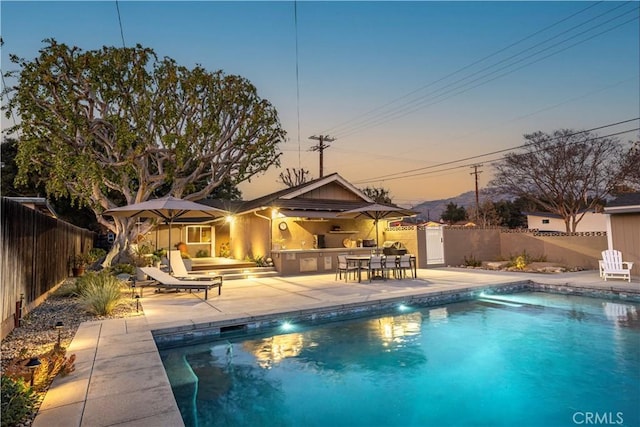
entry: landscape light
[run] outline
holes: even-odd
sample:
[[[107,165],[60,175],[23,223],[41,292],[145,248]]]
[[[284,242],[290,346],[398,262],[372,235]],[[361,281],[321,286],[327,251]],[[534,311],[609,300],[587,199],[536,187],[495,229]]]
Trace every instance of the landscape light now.
[[[57,321],[55,325],[55,329],[59,330],[58,331],[57,345],[60,346],[61,340],[61,330],[64,326],[64,325],[62,321]]]
[[[34,383],[35,370],[41,365],[41,361],[36,357],[32,357],[26,365],[30,372],[31,373],[30,386],[33,387]]]

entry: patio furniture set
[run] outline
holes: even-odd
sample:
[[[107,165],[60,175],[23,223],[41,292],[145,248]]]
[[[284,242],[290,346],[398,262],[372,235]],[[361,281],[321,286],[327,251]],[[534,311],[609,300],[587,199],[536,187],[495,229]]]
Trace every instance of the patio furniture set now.
[[[350,275],[355,278],[360,282],[362,281],[362,273],[366,271],[370,282],[375,279],[381,279],[386,280],[392,276],[397,279],[406,278],[408,273],[413,278],[417,277],[416,257],[406,253],[405,255],[373,255],[369,256],[351,255],[338,255],[335,280],[342,279],[344,273],[344,282],[348,281]]]

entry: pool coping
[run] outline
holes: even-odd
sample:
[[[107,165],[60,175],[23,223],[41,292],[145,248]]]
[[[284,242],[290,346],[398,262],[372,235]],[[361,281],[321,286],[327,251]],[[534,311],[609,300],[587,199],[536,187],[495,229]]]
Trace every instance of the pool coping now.
[[[373,288],[371,284],[341,283],[334,281],[332,275],[315,279],[292,277],[244,283],[229,284],[227,291],[235,286],[239,294],[243,285],[253,294],[256,286],[262,286],[268,292],[272,292],[279,286],[291,285],[291,301],[298,301],[301,291],[294,289],[295,284],[306,282],[308,288],[315,286],[322,291],[342,298],[341,289],[366,289],[366,293],[360,293],[360,300],[346,303],[316,303],[292,311],[286,304],[287,298],[274,299],[271,303],[285,305],[279,309],[267,304],[255,310],[260,314],[239,316],[224,315],[210,301],[206,302],[195,293],[178,296],[157,295],[143,301],[145,315],[133,318],[86,322],[81,325],[67,352],[76,355],[76,371],[67,377],[57,377],[47,393],[33,426],[37,427],[62,426],[118,426],[184,425],[160,357],[159,347],[179,335],[190,336],[190,341],[180,340],[179,345],[196,344],[195,340],[210,340],[217,329],[252,323],[258,326],[267,326],[284,318],[325,317],[333,320],[338,312],[347,310],[365,315],[373,312],[372,308],[415,303],[437,305],[474,298],[481,292],[489,290],[502,290],[506,292],[533,290],[610,298],[640,302],[640,289],[635,278],[633,284],[603,283],[593,279],[590,274],[558,276],[553,280],[534,281],[538,276],[489,275],[444,268],[442,271],[424,270],[421,274],[429,279],[400,280]],[[198,309],[217,310],[220,320],[196,321],[191,317]],[[170,327],[156,321],[162,312],[175,315]],[[243,298],[227,299],[225,303],[242,304]],[[404,295],[393,294],[387,290],[403,288]],[[174,308],[188,311],[175,313]]]
[[[409,296],[382,298],[378,300],[294,310],[251,316],[156,329],[151,331],[155,342],[159,349],[193,345],[222,338],[227,331],[245,331],[249,334],[276,327],[287,321],[299,323],[319,323],[377,314],[391,311],[401,304],[430,307],[475,299],[487,291],[504,294],[527,291],[545,292],[557,294],[583,296],[597,298],[611,298],[635,302],[640,302],[640,293],[613,289],[578,287],[567,284],[562,285],[538,283],[529,279],[515,282],[418,294]]]

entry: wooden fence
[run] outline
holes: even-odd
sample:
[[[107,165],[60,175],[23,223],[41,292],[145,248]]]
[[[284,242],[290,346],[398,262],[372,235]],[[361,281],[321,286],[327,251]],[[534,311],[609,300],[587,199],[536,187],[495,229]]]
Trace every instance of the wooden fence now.
[[[3,338],[16,326],[22,310],[23,315],[42,301],[53,288],[69,276],[69,261],[72,256],[79,253],[86,253],[92,248],[95,237],[94,232],[74,226],[66,222],[49,217],[9,199],[2,198],[0,219],[1,225],[0,247],[1,287],[2,298],[1,305],[1,329]]]

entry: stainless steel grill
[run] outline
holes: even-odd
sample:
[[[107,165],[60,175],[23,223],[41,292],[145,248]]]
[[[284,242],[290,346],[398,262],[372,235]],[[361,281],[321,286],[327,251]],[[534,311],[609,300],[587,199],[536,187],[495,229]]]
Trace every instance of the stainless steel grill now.
[[[398,241],[385,241],[383,244],[383,255],[404,255],[407,253],[407,249],[403,243]]]

